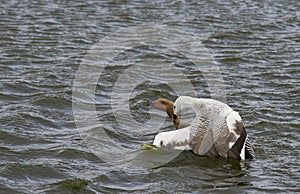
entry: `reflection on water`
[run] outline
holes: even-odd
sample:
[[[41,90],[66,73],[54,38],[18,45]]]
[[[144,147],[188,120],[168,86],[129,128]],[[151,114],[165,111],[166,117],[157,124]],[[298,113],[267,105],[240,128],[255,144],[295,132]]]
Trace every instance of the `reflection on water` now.
[[[300,6],[298,1],[257,2],[253,1],[242,2],[230,1],[226,2],[170,1],[149,2],[127,1],[78,1],[59,2],[20,2],[10,1],[2,4],[0,24],[1,113],[0,144],[1,189],[2,193],[71,193],[152,192],[246,192],[299,192],[299,110],[299,33],[300,27],[299,12]],[[139,45],[124,49],[117,44],[113,46],[122,50],[105,64],[101,73],[92,65],[87,77],[96,75],[95,97],[87,92],[79,90],[79,93],[90,99],[85,101],[80,97],[75,99],[77,103],[95,104],[97,118],[107,135],[118,147],[107,146],[96,126],[88,129],[76,126],[72,106],[73,82],[80,64],[95,44],[119,30],[133,26],[147,25],[151,22],[184,32],[201,41],[220,69],[224,84],[224,90],[227,103],[241,114],[256,152],[256,159],[247,161],[227,160],[216,158],[199,157],[187,151],[176,154],[173,160],[162,165],[152,165],[173,152],[168,150],[157,151],[140,149],[141,143],[151,143],[156,132],[172,130],[172,126],[165,114],[148,110],[147,106],[151,101],[161,97],[175,100],[178,95],[172,84],[184,89],[192,95],[209,98],[215,93],[206,77],[215,78],[215,66],[210,63],[203,63],[200,70],[187,54],[192,53],[197,57],[204,56],[200,47],[191,47],[182,52],[165,45],[149,45],[141,41]],[[129,91],[129,112],[119,112],[118,96],[111,96],[116,91]],[[186,45],[184,41],[178,42],[185,37],[178,33],[159,41],[173,40],[174,46]],[[122,34],[118,37],[125,42],[129,37],[136,41],[149,35],[148,30],[139,32],[139,37]],[[97,157],[91,146],[101,154],[106,153],[113,159],[119,154],[116,161],[107,162],[104,158]],[[90,144],[86,142],[80,130],[90,130]],[[130,157],[119,151],[119,147],[130,152]],[[192,91],[183,83],[191,83]],[[187,78],[189,82],[182,82],[183,77]],[[164,35],[163,31],[157,34]]]

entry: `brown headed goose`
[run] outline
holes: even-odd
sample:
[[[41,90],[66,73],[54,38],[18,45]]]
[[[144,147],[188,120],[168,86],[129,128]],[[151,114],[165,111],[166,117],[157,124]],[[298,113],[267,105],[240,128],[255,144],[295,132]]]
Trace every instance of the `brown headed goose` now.
[[[225,158],[250,159],[254,158],[254,152],[252,147],[247,138],[247,133],[241,119],[240,114],[224,103],[213,99],[195,98],[184,96],[180,96],[174,103],[168,100],[160,98],[149,107],[165,111],[173,122],[174,126],[178,130],[160,133],[156,135],[153,144],[158,147],[164,147],[172,149],[182,149],[191,150],[196,154],[200,155],[217,156]],[[179,119],[177,115],[191,109],[196,113],[196,117],[189,125]]]

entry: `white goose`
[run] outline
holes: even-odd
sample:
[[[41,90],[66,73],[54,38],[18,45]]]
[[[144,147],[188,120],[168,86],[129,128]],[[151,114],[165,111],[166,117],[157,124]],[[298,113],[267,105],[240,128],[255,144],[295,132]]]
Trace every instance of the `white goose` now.
[[[239,113],[235,111],[225,103],[213,99],[195,98],[180,95],[174,103],[168,100],[160,98],[153,103],[150,107],[167,112],[175,127],[178,130],[160,133],[156,135],[153,144],[158,147],[163,147],[173,149],[182,149],[191,150],[196,154],[200,155],[217,156],[225,158],[250,159],[254,158],[254,152],[252,146],[248,140],[246,131]],[[196,113],[196,117],[189,125],[179,119],[177,115],[190,109],[191,109]]]

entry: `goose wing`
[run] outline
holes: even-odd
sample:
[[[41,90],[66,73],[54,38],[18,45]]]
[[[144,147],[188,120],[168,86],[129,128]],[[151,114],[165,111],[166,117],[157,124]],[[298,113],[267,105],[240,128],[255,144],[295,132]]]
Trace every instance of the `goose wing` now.
[[[191,123],[191,139],[190,146],[194,153],[201,155],[218,156],[225,158],[231,157],[232,158],[245,159],[245,155],[253,155],[253,148],[251,152],[250,145],[245,146],[247,138],[247,133],[243,124],[241,118],[237,112],[232,111],[225,117],[223,117],[209,114],[196,117]]]
[[[157,146],[158,147],[163,147],[171,149],[190,150],[190,148],[189,144],[191,140],[191,138],[190,127],[185,127],[187,128],[184,128],[172,131],[162,132],[156,135],[154,140],[153,145]]]

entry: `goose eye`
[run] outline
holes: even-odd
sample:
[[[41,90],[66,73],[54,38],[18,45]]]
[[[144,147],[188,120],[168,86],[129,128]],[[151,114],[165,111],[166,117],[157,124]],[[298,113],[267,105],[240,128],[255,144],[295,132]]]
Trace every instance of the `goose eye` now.
[[[174,110],[176,108],[175,104],[174,106]]]

